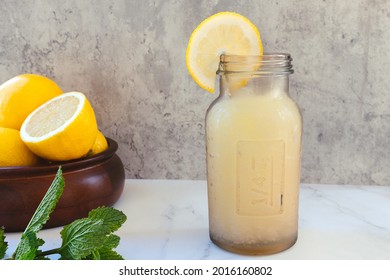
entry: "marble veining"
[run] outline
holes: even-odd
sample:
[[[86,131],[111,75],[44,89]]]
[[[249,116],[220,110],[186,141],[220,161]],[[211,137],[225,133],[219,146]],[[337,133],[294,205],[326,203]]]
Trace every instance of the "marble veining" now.
[[[208,233],[207,200],[207,189],[205,181],[168,180],[127,180],[123,195],[114,206],[124,212],[129,219],[118,232],[121,242],[117,250],[127,259],[139,260],[172,259],[192,260],[279,259],[323,259],[328,260],[361,259],[365,260],[376,259],[390,260],[390,191],[390,186],[353,186],[301,184],[300,197],[299,226],[299,237],[297,243],[291,248],[283,252],[268,256],[246,256],[230,253],[219,248],[210,241]],[[59,235],[60,227],[43,231],[39,234],[46,242],[43,248],[52,248],[59,245]],[[20,233],[7,234],[7,240],[10,245],[9,252],[13,251]]]

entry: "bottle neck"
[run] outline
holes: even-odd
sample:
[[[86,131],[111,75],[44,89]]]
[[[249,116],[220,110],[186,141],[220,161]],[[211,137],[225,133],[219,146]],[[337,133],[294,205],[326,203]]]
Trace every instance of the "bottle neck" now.
[[[290,54],[269,53],[261,56],[252,56],[222,55],[220,59],[220,64],[217,73],[219,77],[220,95],[225,96],[233,96],[246,94],[259,95],[271,95],[276,97],[288,94],[289,88],[289,76],[293,71],[291,63],[292,60]]]
[[[263,55],[255,56],[227,55],[221,55],[219,67],[217,73],[219,75],[232,75],[247,74],[259,76],[271,76],[288,75],[293,73],[292,64],[291,65],[292,59],[290,54],[282,53],[264,53]]]

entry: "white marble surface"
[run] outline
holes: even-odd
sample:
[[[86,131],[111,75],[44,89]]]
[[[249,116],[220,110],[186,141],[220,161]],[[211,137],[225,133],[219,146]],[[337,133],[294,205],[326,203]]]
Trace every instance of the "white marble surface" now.
[[[117,250],[126,259],[150,260],[157,259],[181,259],[186,260],[211,259],[215,260],[226,259],[335,259],[339,260],[344,259],[390,259],[390,187],[318,185],[303,184],[301,187],[299,237],[297,243],[291,248],[284,252],[268,256],[250,257],[230,253],[218,248],[209,239],[208,230],[206,181],[160,180],[127,180],[123,195],[114,207],[123,211],[129,219],[118,232],[121,238],[121,242]],[[42,231],[39,236],[46,240],[45,248],[52,248],[59,246],[60,240],[59,235],[60,227]],[[6,239],[9,243],[8,254],[14,250],[20,234],[16,233],[8,233]]]

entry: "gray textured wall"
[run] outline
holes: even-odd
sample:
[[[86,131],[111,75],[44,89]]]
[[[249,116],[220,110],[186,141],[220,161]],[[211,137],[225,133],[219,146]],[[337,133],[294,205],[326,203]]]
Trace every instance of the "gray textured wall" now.
[[[290,52],[294,59],[295,72],[291,80],[291,95],[300,105],[304,119],[302,182],[313,183],[373,184],[390,185],[390,151],[389,147],[390,125],[390,0],[326,0],[321,1],[301,0],[262,1],[258,0],[232,1],[207,0],[203,1],[168,0],[164,1],[132,0],[82,1],[0,1],[0,83],[23,72],[39,73],[54,79],[66,91],[76,90],[84,92],[88,96],[96,111],[100,128],[104,134],[120,142],[119,154],[125,165],[128,178],[152,178],[205,179],[204,116],[206,109],[215,96],[203,92],[189,77],[185,64],[185,52],[188,39],[192,31],[201,20],[214,13],[226,10],[235,11],[246,16],[260,28],[265,50]]]

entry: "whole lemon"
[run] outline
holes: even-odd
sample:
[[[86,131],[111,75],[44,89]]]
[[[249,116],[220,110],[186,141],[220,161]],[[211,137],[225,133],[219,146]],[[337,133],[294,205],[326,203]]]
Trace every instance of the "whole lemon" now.
[[[29,150],[26,145],[22,142],[19,131],[15,129],[7,128],[0,127],[0,166],[28,166],[36,164],[38,161],[38,157]]]
[[[63,92],[55,82],[48,78],[37,74],[22,74],[11,79],[0,85],[0,127],[13,128],[19,130],[23,122],[30,113],[47,101],[61,94]]]
[[[107,149],[108,148],[108,144],[107,140],[102,132],[99,130],[95,141],[92,147],[88,153],[87,155],[90,156],[95,155],[101,153]]]

